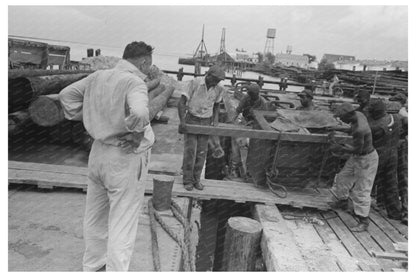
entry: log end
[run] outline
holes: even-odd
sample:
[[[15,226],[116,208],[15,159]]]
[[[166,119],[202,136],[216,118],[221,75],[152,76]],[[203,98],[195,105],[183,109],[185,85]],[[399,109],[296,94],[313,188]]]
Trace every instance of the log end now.
[[[29,112],[30,116],[35,123],[41,126],[45,126],[46,127],[55,125],[59,123],[64,120],[64,116],[63,111],[60,105],[59,100],[46,96],[41,96],[34,100],[29,107]]]
[[[230,217],[228,221],[228,225],[234,230],[239,230],[237,231],[249,234],[256,234],[261,232],[262,228],[261,224],[257,221],[250,218],[244,217]]]

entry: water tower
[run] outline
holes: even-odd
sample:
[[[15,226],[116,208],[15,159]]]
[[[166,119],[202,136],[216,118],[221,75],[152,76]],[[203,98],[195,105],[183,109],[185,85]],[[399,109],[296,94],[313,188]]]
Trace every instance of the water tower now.
[[[269,52],[273,54],[274,52],[274,42],[276,34],[276,29],[269,28],[268,30],[267,28],[266,41],[266,42],[264,50],[264,54],[269,53]]]

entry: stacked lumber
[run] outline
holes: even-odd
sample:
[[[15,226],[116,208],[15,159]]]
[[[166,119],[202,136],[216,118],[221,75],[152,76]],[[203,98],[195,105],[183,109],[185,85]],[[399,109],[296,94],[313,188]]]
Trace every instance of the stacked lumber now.
[[[348,95],[352,95],[357,89],[366,90],[373,94],[373,86],[374,88],[374,93],[381,94],[394,94],[393,89],[395,88],[397,92],[403,92],[407,94],[408,84],[408,72],[396,71],[355,71],[332,69],[327,71],[306,69],[295,67],[288,67],[280,65],[272,65],[260,64],[255,66],[252,71],[261,73],[280,78],[285,77],[295,82],[302,83],[306,86],[313,80],[316,80],[318,84],[321,80],[330,80],[335,73],[341,82],[341,86]]]
[[[359,71],[337,70],[331,70],[326,72],[322,72],[319,77],[323,78],[331,76],[334,74],[336,74],[342,83],[342,87],[358,87],[363,90],[373,91],[374,83],[375,83],[374,93],[383,94],[394,94],[393,89],[407,94],[408,84],[408,72],[396,71]]]
[[[20,134],[32,133],[31,137],[36,137],[38,131],[40,136],[44,139],[46,134],[52,142],[67,143],[73,143],[84,146],[89,149],[92,141],[81,122],[71,122],[65,119],[59,98],[59,92],[67,86],[89,75],[92,71],[86,72],[74,71],[24,70],[10,70],[9,73],[9,135],[14,136]],[[161,84],[160,78],[155,78],[146,82],[149,92],[149,104],[150,120],[155,117],[160,118],[162,109],[165,107],[174,90],[172,86]],[[24,131],[32,130],[30,133]]]

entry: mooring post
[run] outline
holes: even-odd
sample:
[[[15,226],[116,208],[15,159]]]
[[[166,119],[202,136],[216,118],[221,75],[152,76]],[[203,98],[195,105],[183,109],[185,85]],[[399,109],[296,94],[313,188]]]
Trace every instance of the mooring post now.
[[[90,48],[88,48],[87,51],[87,57],[93,57],[94,49]]]
[[[236,74],[233,74],[231,81],[232,86],[234,86],[235,85],[237,81],[236,78]]]
[[[153,178],[153,193],[152,200],[153,206],[155,210],[160,211],[169,210],[171,205],[172,191],[172,189],[174,181],[174,177],[170,176],[157,176]]]
[[[184,70],[182,66],[181,68],[179,68],[177,75],[177,79],[178,81],[182,81],[184,75],[183,72]]]
[[[258,79],[258,84],[260,87],[260,88],[264,85],[264,81],[262,80],[265,79],[261,76],[259,76]]]
[[[196,76],[201,74],[201,63],[197,60],[195,60],[194,71],[194,77],[198,77]]]
[[[255,270],[256,254],[259,248],[262,230],[262,226],[258,221],[245,217],[232,217],[227,221],[224,245],[224,250],[222,266],[223,271],[251,271]]]

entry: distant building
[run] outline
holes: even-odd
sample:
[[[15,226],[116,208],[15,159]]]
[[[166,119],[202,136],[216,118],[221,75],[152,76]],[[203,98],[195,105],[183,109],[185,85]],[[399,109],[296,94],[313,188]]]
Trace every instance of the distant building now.
[[[281,64],[287,66],[293,66],[303,68],[309,68],[309,60],[307,56],[291,54],[286,54],[282,53],[280,54],[276,54],[275,59],[275,64]]]
[[[257,53],[253,53],[251,57],[250,56],[250,60],[251,62],[256,64],[259,63],[259,54]]]
[[[318,62],[316,61],[312,61],[314,62],[310,62],[309,65],[309,69],[318,69]]]
[[[236,62],[249,62],[251,59],[250,55],[245,51],[243,51],[236,49],[236,51],[234,52],[229,52],[229,54],[233,59]]]
[[[328,54],[324,54],[321,60],[321,62],[324,60],[326,60],[327,63],[333,63],[339,61],[355,61],[355,56],[346,55]]]
[[[362,63],[366,71],[392,71],[397,69],[392,65],[393,64],[389,61],[371,60],[361,60],[361,65]]]
[[[397,70],[408,71],[408,61],[393,61],[391,62],[393,67]]]
[[[355,71],[390,71],[399,70],[406,71],[408,70],[407,61],[391,61],[369,60],[357,60],[353,61],[343,60],[333,62],[335,69]]]
[[[364,66],[358,61],[340,60],[333,62],[333,64],[335,69],[345,70],[356,71],[362,71],[364,70]]]

